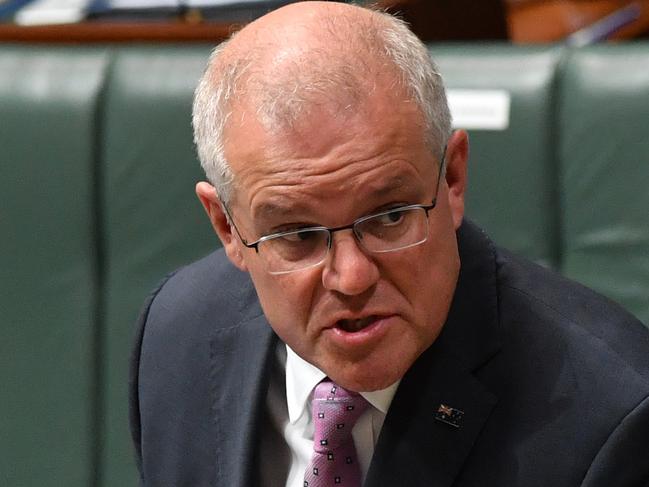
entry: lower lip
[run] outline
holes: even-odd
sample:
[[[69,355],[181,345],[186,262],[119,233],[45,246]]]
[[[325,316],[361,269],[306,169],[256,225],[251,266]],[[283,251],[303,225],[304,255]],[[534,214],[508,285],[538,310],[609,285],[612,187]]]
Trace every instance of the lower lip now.
[[[385,335],[390,327],[396,321],[396,315],[384,316],[376,320],[361,330],[354,332],[349,332],[337,327],[333,327],[328,329],[331,334],[331,339],[337,344],[341,346],[356,347],[366,345],[380,338]]]

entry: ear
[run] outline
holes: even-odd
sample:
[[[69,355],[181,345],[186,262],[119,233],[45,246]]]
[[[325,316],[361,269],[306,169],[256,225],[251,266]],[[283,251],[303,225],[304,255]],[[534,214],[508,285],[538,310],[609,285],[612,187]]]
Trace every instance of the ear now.
[[[446,153],[446,168],[445,177],[448,188],[448,196],[451,213],[456,231],[461,224],[464,214],[464,202],[467,180],[467,167],[469,152],[468,134],[463,130],[458,130],[453,132],[447,144]]]
[[[220,200],[217,195],[215,188],[207,182],[198,182],[195,189],[197,195],[207,214],[213,228],[222,243],[227,256],[232,263],[238,268],[243,271],[248,271],[242,255],[242,245],[232,226],[229,222],[227,216],[224,211]]]

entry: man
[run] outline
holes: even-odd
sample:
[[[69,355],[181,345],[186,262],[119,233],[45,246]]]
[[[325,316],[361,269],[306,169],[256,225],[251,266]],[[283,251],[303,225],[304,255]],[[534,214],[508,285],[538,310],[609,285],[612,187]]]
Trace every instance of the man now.
[[[618,307],[591,292],[494,247],[484,233],[463,218],[468,142],[464,131],[452,132],[442,83],[423,45],[399,22],[387,15],[343,4],[305,1],[282,8],[252,23],[215,51],[197,90],[194,106],[195,140],[209,183],[199,183],[195,189],[224,248],[170,276],[148,301],[141,319],[132,370],[132,428],[143,484],[149,486],[452,486],[649,486],[649,335],[642,325]]]

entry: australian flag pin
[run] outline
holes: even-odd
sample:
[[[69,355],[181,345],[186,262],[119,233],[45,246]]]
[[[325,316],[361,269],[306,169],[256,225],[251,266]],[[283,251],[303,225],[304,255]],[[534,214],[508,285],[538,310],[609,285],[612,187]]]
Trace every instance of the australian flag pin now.
[[[464,415],[464,412],[458,409],[449,406],[444,404],[440,404],[435,414],[434,419],[441,422],[449,425],[456,428],[459,428],[462,419]]]

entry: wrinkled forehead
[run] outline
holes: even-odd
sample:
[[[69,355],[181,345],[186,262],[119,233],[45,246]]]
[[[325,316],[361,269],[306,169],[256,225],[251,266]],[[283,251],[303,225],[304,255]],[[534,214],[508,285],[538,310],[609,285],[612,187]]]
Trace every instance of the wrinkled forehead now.
[[[224,140],[227,161],[236,164],[236,157],[227,156],[235,149],[243,149],[240,133],[245,132],[249,140],[263,141],[262,149],[273,152],[287,146],[308,149],[319,141],[335,137],[343,139],[351,127],[372,127],[380,124],[384,132],[406,131],[425,140],[426,125],[420,108],[400,81],[400,73],[389,69],[361,72],[353,69],[348,72],[332,69],[324,74],[310,69],[301,74],[297,72],[286,82],[279,73],[285,73],[293,67],[276,72],[270,76],[257,76],[246,83],[246,87],[231,104],[227,121],[224,128]],[[376,136],[369,130],[367,134],[360,134],[360,140],[372,138]],[[251,149],[260,145],[250,144]]]

